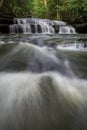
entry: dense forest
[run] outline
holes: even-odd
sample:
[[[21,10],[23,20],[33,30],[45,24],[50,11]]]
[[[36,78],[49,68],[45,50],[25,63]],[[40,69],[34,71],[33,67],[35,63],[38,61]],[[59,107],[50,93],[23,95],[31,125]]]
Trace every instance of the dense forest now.
[[[0,0],[0,17],[2,14],[2,16],[6,15],[10,16],[9,15],[13,17],[34,17],[50,19],[60,20],[71,21],[77,21],[82,22],[87,21],[87,0]]]

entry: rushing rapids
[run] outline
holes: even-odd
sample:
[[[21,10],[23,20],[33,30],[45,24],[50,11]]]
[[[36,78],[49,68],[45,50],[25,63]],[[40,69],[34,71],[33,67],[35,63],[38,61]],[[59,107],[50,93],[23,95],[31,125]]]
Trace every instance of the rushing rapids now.
[[[82,129],[86,130],[87,128],[87,124],[86,122],[87,118],[86,114],[87,104],[87,81],[72,79],[68,79],[62,75],[57,73],[58,74],[46,73],[40,74],[20,73],[1,73],[0,76],[0,129],[3,130],[45,130],[59,130],[57,129],[66,130],[82,130]],[[80,84],[78,83],[81,82]]]
[[[50,20],[45,19],[31,18],[15,18],[14,20],[14,24],[12,25],[10,25],[10,33],[13,34],[18,33],[29,34],[36,33],[49,34],[53,34],[57,33],[62,34],[75,34],[76,32],[75,33],[75,28],[66,24],[66,23],[62,21]]]
[[[29,35],[19,34],[14,35],[5,35],[7,36],[1,35],[0,38],[0,130],[87,130],[87,72],[87,35],[81,35],[77,34],[73,35],[51,35],[38,35],[33,34]],[[65,26],[63,24],[62,29]]]

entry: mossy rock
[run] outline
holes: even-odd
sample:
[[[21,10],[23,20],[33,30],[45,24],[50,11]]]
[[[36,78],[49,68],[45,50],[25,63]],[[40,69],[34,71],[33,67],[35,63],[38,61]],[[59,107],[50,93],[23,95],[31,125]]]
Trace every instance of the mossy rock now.
[[[59,31],[59,26],[57,25],[53,25],[54,30],[55,28],[55,33],[58,33]]]

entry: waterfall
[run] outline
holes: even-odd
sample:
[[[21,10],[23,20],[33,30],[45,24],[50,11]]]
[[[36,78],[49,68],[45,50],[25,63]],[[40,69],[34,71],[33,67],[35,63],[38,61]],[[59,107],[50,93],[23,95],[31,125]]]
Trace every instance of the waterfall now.
[[[57,27],[57,33],[62,34],[74,34],[76,33],[74,28],[73,27],[68,25],[64,22],[63,21],[49,20],[45,19],[33,18],[14,18],[14,24],[9,26],[10,30],[10,33],[13,34],[17,33],[30,34],[35,33],[50,34],[55,34],[56,30]]]
[[[74,28],[71,26],[60,26],[59,34],[75,34],[76,33],[75,28]]]
[[[31,28],[30,23],[29,25],[26,19],[14,19],[14,24],[12,25],[10,25],[10,33],[14,34],[15,33],[22,33],[26,34],[29,33],[27,34],[31,33]]]

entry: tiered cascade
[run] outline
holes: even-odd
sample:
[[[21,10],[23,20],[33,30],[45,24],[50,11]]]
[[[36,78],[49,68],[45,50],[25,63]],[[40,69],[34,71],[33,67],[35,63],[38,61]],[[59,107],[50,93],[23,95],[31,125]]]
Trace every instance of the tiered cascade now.
[[[45,19],[31,18],[15,18],[14,20],[14,24],[9,26],[10,30],[10,33],[13,34],[18,33],[29,34],[36,33],[49,34],[53,34],[57,33],[62,34],[74,34],[76,33],[74,27],[68,25],[64,22],[63,21],[49,20]]]

